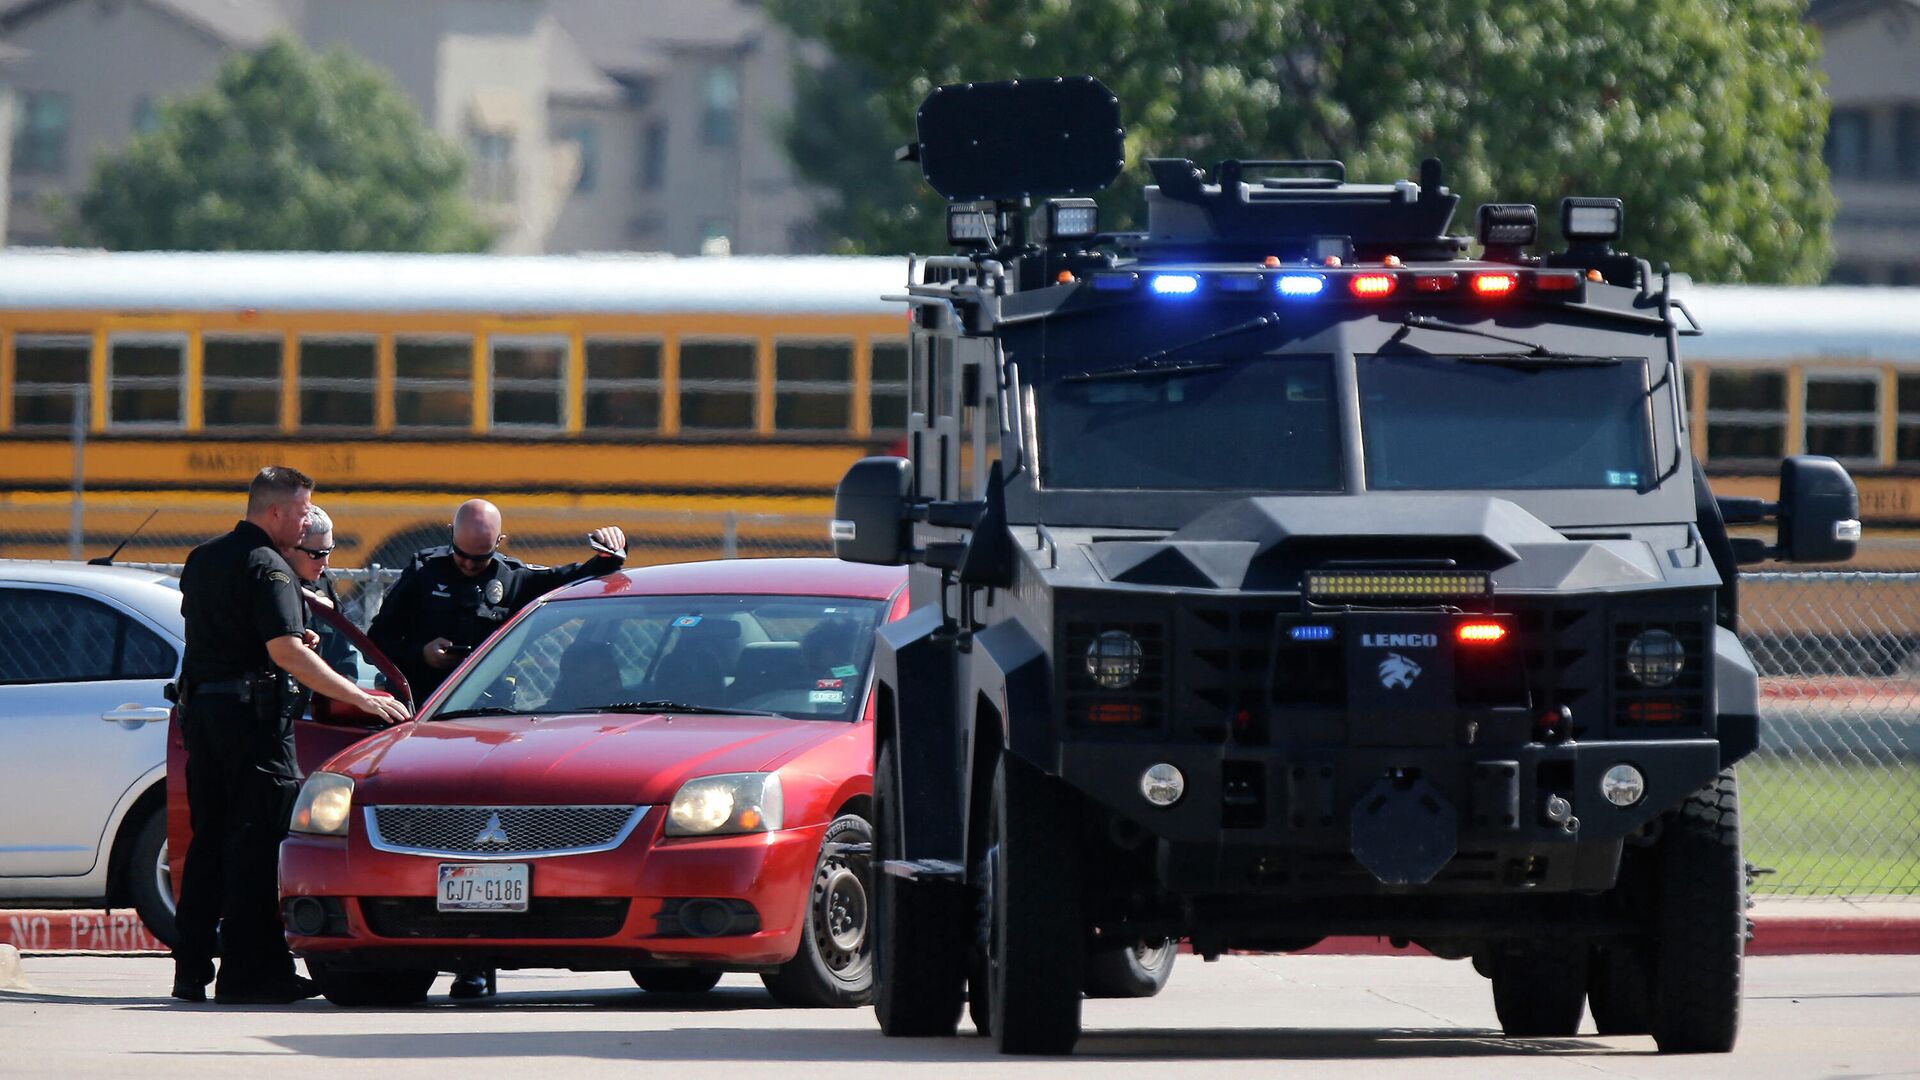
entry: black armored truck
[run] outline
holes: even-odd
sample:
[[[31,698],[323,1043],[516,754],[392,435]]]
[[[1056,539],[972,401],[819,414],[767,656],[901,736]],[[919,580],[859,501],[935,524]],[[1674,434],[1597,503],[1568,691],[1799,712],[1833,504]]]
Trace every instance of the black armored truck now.
[[[1092,195],[1118,176],[1124,155],[1118,103],[1097,80],[1066,78],[941,86],[920,107],[916,142],[901,151],[945,198],[954,254],[915,261],[902,297],[911,313],[909,456],[862,459],[840,483],[832,532],[840,558],[911,566],[912,615],[879,632],[875,785],[877,1016],[888,1035],[953,1034],[965,1008],[1005,1053],[1066,1053],[1078,1039],[1083,994],[1152,993],[1179,940],[1198,955],[1303,949],[1333,934],[1384,938],[1471,963],[1487,978],[1508,1036],[1571,1036],[1588,1008],[1601,1034],[1650,1034],[1663,1052],[1727,1051],[1735,1041],[1747,920],[1735,763],[1757,745],[1756,669],[1736,636],[1738,565],[1767,559],[1846,560],[1860,536],[1853,481],[1831,458],[1786,459],[1778,501],[1714,498],[1692,454],[1679,339],[1701,332],[1666,271],[1616,249],[1623,215],[1618,199],[1570,198],[1559,208],[1562,249],[1541,251],[1534,205],[1480,205],[1469,237],[1448,233],[1457,202],[1432,159],[1410,181],[1350,184],[1339,161],[1151,161],[1144,232],[1101,232]]]

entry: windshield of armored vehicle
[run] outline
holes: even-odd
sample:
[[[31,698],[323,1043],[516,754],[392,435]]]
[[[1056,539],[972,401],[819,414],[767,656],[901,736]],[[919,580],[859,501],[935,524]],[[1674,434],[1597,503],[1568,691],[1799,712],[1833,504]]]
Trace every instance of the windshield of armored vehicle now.
[[[1042,485],[1057,489],[1328,491],[1343,487],[1332,357],[1321,354],[1169,360],[1160,366],[1086,370],[1043,376],[1037,394],[1035,423]]]
[[[1641,358],[1496,356],[1461,357],[1406,353],[1356,357],[1368,490],[1577,489],[1645,489],[1655,485],[1648,366]]]

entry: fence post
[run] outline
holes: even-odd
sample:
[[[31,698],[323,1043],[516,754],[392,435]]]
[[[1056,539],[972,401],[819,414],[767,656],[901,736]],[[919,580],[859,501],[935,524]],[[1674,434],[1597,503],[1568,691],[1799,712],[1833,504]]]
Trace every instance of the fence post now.
[[[728,559],[737,558],[737,515],[735,511],[729,510],[723,514],[722,557]]]
[[[367,567],[368,578],[362,589],[360,607],[364,619],[369,625],[380,608],[384,594],[384,583],[381,573],[381,564],[373,563]]]
[[[78,561],[84,559],[84,455],[89,416],[89,386],[83,385],[75,389],[73,397],[73,414],[71,434],[72,452],[72,479],[68,553],[69,560]]]

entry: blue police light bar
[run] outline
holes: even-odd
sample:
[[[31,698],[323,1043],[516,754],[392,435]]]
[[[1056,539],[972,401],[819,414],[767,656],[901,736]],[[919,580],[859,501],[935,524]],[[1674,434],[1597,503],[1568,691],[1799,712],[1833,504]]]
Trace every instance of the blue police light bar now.
[[[1303,624],[1292,626],[1289,631],[1289,635],[1292,640],[1298,642],[1308,642],[1331,641],[1334,636],[1334,630],[1332,626],[1327,624]]]
[[[1251,293],[1257,292],[1263,288],[1264,280],[1262,275],[1255,273],[1227,273],[1214,276],[1211,281],[1217,290],[1224,292]]]
[[[1136,284],[1136,275],[1129,273],[1097,273],[1091,277],[1091,286],[1097,291],[1124,291],[1131,290]]]
[[[1152,292],[1159,295],[1187,295],[1196,292],[1199,286],[1199,280],[1197,276],[1189,274],[1158,274],[1150,278],[1149,285]]]
[[[1317,274],[1283,274],[1277,278],[1276,288],[1283,297],[1305,298],[1319,295],[1325,287],[1325,277]]]

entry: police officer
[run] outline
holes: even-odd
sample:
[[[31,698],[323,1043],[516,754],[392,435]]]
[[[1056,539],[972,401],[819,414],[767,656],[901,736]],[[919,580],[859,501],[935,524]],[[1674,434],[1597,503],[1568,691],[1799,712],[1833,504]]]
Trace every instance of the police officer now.
[[[543,594],[569,583],[614,572],[623,565],[627,538],[619,527],[604,527],[589,534],[589,542],[601,553],[583,562],[557,567],[530,566],[498,552],[505,539],[499,509],[486,500],[474,499],[459,506],[452,523],[452,544],[421,551],[387,594],[367,633],[373,643],[402,669],[417,701],[425,701],[463,659],[509,618]],[[458,999],[491,995],[495,984],[491,972],[457,971],[450,994]]]
[[[299,782],[291,729],[302,686],[391,722],[407,719],[406,708],[389,698],[375,697],[334,672],[314,653],[295,576],[277,549],[300,540],[308,522],[312,481],[298,470],[275,466],[262,469],[249,486],[247,515],[230,533],[195,548],[180,577],[186,648],[179,693],[187,751],[187,786],[194,837],[187,856],[176,922],[174,998],[201,1002],[213,977],[217,926],[221,959],[215,996],[221,1003],[284,1003],[315,995],[314,983],[296,975],[278,914],[277,854]]]

